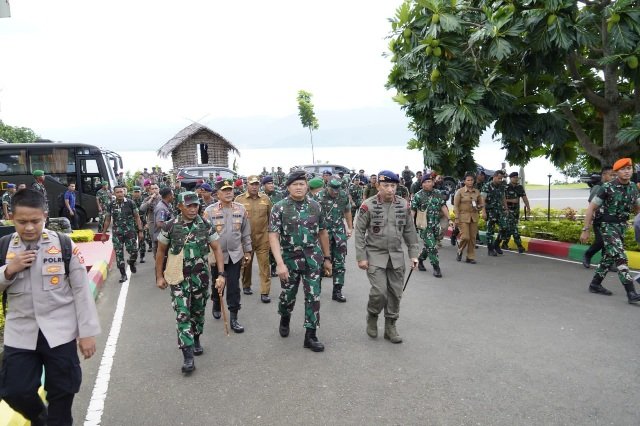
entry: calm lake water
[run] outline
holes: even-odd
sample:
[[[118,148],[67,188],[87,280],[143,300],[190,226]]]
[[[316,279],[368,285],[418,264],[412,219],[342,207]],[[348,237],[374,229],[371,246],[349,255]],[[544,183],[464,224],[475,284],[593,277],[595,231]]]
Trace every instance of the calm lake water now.
[[[356,170],[363,168],[369,175],[384,169],[394,170],[398,174],[407,164],[413,172],[422,168],[422,155],[419,151],[408,150],[403,147],[395,146],[383,146],[379,147],[315,147],[315,156],[316,162],[340,164]],[[266,166],[268,171],[273,167],[281,166],[286,173],[293,165],[312,164],[311,148],[307,147],[291,148],[243,149],[240,156],[236,158],[240,174],[246,175],[259,173]],[[124,169],[132,171],[141,170],[145,167],[160,166],[164,171],[172,168],[171,158],[164,159],[157,156],[156,151],[119,151],[123,158]],[[552,180],[562,180],[563,176],[544,158],[533,160],[525,169],[527,183],[544,184],[548,182],[548,174],[552,173]],[[498,148],[478,148],[474,155],[477,162],[488,169],[499,169],[504,159],[504,152]],[[508,171],[518,171],[517,167],[506,166]],[[231,157],[229,167],[233,164],[234,157]]]

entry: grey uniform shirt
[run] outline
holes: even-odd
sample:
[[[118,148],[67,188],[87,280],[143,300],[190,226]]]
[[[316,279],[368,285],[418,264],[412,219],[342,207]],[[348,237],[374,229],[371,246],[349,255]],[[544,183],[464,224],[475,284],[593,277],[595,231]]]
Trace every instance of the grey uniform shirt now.
[[[162,200],[154,208],[153,220],[152,239],[153,241],[157,241],[159,235],[162,230],[159,226],[155,225],[159,222],[162,222],[166,225],[173,217],[172,211],[172,207]]]
[[[100,334],[101,330],[94,300],[90,287],[83,258],[78,248],[72,243],[73,252],[69,269],[69,278],[65,277],[65,271],[60,242],[55,232],[44,229],[41,237],[37,244],[38,250],[37,257],[32,266],[16,274],[12,280],[6,280],[5,275],[6,265],[0,267],[0,291],[7,290],[8,307],[4,335],[4,345],[20,349],[35,350],[38,337],[38,331],[41,330],[50,347],[56,347],[74,340],[79,337],[91,337]],[[13,233],[6,257],[7,264],[20,252],[26,250],[26,245],[21,240],[17,233]]]
[[[219,236],[219,243],[223,252],[225,264],[229,262],[236,263],[244,257],[244,253],[252,251],[251,230],[246,210],[242,204],[234,202],[227,208],[222,208],[221,202],[217,202],[207,207],[203,214],[204,219],[210,222],[214,230]]]
[[[357,261],[368,260],[370,266],[386,268],[390,260],[394,270],[405,266],[404,252],[402,242],[404,241],[408,248],[409,258],[417,258],[419,253],[418,240],[416,230],[410,211],[410,204],[404,199],[395,195],[393,203],[383,203],[379,194],[364,201],[360,208],[355,227],[355,237],[356,257]]]

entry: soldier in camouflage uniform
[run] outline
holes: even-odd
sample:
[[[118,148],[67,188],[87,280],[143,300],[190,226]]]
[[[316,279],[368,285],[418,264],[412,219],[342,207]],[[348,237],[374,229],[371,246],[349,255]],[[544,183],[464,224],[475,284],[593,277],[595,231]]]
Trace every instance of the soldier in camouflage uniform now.
[[[350,181],[348,176],[344,177],[344,173],[341,169],[337,174],[338,174],[340,183],[341,184],[340,188],[348,193]]]
[[[274,185],[278,188],[282,188],[284,185],[286,179],[286,175],[285,174],[280,166],[278,166],[276,171],[273,175],[273,181]],[[265,175],[263,178],[266,177]]]
[[[613,264],[617,269],[618,277],[626,290],[629,304],[640,302],[640,294],[636,293],[633,281],[629,273],[628,260],[623,246],[623,242],[630,214],[640,213],[640,192],[634,183],[630,181],[633,171],[633,166],[630,158],[623,158],[614,163],[613,170],[617,172],[617,178],[602,185],[597,194],[592,200],[586,212],[584,226],[580,239],[584,244],[588,239],[594,211],[598,209],[602,210],[599,224],[604,244],[602,260],[595,273],[589,287],[589,291],[596,294],[611,295],[612,293],[601,284],[609,269]]]
[[[12,215],[12,198],[16,191],[16,185],[12,183],[7,184],[5,193],[2,196],[2,209],[1,213],[2,213],[1,217],[5,220],[10,220]]]
[[[308,181],[309,191],[307,194],[307,197],[316,201],[320,201],[318,197],[320,193],[324,187],[324,180],[319,177],[314,177]]]
[[[102,229],[105,219],[107,206],[111,203],[112,199],[112,195],[110,190],[108,188],[108,181],[101,181],[101,188],[97,191],[96,196],[96,200],[99,214],[98,219],[98,229]]]
[[[139,210],[144,200],[140,186],[133,186],[133,190],[131,199]],[[140,263],[145,263],[145,258],[147,247],[143,232],[143,238],[139,242],[139,255]],[[141,222],[144,230],[146,223],[146,219],[144,215],[140,215]]]
[[[179,214],[178,204],[179,194],[186,191],[186,190],[181,184],[181,177],[178,177],[174,183],[173,191],[174,195],[174,200],[172,204],[172,208],[175,215]]]
[[[418,211],[422,212],[426,212],[426,227],[419,230],[420,236],[424,243],[424,247],[419,258],[418,268],[422,271],[426,271],[423,261],[428,257],[433,269],[433,275],[439,278],[443,276],[439,265],[438,251],[437,247],[438,237],[441,231],[440,218],[449,216],[448,209],[445,202],[438,191],[433,188],[434,182],[429,173],[425,173],[422,178],[422,190],[415,194],[411,203],[411,209],[415,218]]]
[[[341,303],[346,302],[346,298],[342,294],[342,289],[345,282],[345,260],[347,253],[347,239],[351,237],[353,228],[353,222],[351,212],[351,206],[347,192],[341,190],[341,181],[338,179],[331,179],[328,186],[319,193],[317,199],[321,206],[329,239],[331,255],[332,265],[333,290],[332,299]],[[345,220],[347,227],[345,231]]]
[[[371,175],[369,181],[364,190],[364,194],[363,196],[364,200],[365,200],[374,196],[378,193],[377,184],[377,176],[375,175]]]
[[[113,220],[112,235],[112,240],[114,249],[116,256],[116,260],[121,276],[120,281],[121,283],[127,280],[124,257],[124,246],[129,254],[129,263],[132,273],[137,273],[136,264],[138,252],[137,240],[143,238],[143,228],[138,209],[133,201],[125,198],[124,189],[122,186],[116,186],[114,190],[116,198],[107,206],[107,210],[101,238],[103,242],[106,240],[106,233]]]
[[[502,231],[506,226],[505,217],[508,209],[505,198],[505,186],[503,183],[504,171],[498,169],[494,174],[492,180],[484,185],[480,195],[484,201],[483,219],[486,221],[486,235],[488,251],[488,256],[496,256],[503,253],[500,247],[500,236]],[[498,238],[494,241],[495,226],[499,226],[498,233]]]
[[[361,204],[363,200],[363,190],[364,184],[360,180],[360,178],[357,174],[354,178],[353,182],[350,186],[349,190],[349,194],[351,198],[352,210],[352,218],[354,218],[358,209]]]
[[[44,171],[40,170],[34,170],[32,173],[35,181],[32,185],[31,189],[35,190],[39,192],[44,196],[45,200],[45,215],[48,216],[49,214],[49,209],[47,192],[44,184],[45,180],[45,176]]]
[[[144,237],[148,245],[148,252],[152,252],[154,243],[153,239],[153,235],[155,231],[154,216],[154,211],[157,204],[161,201],[161,197],[159,193],[159,188],[157,184],[151,183],[147,186],[145,181],[145,187],[146,191],[143,195],[143,202],[140,208],[141,215],[145,216],[146,221]]]
[[[181,213],[167,224],[158,237],[158,247],[156,257],[156,285],[163,290],[169,285],[164,277],[164,259],[167,254],[177,255],[182,251],[184,256],[183,263],[183,281],[174,285],[170,285],[172,304],[176,317],[178,344],[183,354],[182,373],[191,373],[195,368],[194,357],[203,354],[203,348],[200,341],[204,326],[206,303],[209,296],[209,276],[208,258],[210,250],[214,253],[218,274],[213,290],[217,292],[224,289],[226,278],[222,251],[218,241],[218,236],[207,221],[203,220],[198,214],[199,200],[194,192],[181,192],[178,206]]]
[[[522,254],[525,250],[521,240],[518,228],[519,218],[520,198],[522,198],[525,205],[525,213],[530,210],[530,205],[523,186],[518,183],[518,172],[513,172],[509,174],[510,182],[505,189],[505,197],[508,208],[508,213],[506,217],[506,227],[502,237],[503,244],[502,249],[508,249],[508,243],[512,235],[518,248],[518,252]]]
[[[269,238],[271,249],[277,264],[277,272],[280,279],[282,289],[278,311],[281,316],[279,332],[282,337],[288,337],[291,314],[294,308],[299,285],[302,280],[305,299],[305,318],[304,324],[305,332],[304,347],[316,352],[324,351],[324,345],[318,341],[316,330],[319,324],[321,280],[321,269],[324,263],[325,272],[330,273],[332,269],[328,236],[320,206],[317,202],[306,197],[307,188],[306,173],[302,171],[294,171],[289,176],[286,183],[290,196],[274,205],[271,214],[269,228]]]
[[[400,183],[397,186],[395,195],[405,199],[405,200],[409,201],[410,199],[410,194],[408,189],[404,184]]]

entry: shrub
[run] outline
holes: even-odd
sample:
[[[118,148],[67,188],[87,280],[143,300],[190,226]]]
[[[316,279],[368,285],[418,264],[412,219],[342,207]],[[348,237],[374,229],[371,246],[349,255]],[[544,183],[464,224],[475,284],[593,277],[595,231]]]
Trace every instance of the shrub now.
[[[74,230],[70,236],[73,241],[77,243],[80,242],[90,242],[94,241],[94,232],[91,230],[84,229],[82,230]]]

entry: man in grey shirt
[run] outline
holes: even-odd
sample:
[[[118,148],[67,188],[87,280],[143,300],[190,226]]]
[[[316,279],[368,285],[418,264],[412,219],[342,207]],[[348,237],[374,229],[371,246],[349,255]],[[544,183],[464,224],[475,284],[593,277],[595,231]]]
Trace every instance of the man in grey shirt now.
[[[151,237],[152,239],[154,258],[157,252],[158,238],[159,234],[164,228],[166,223],[173,219],[172,206],[174,197],[172,189],[168,187],[164,187],[160,192],[161,201],[156,204],[153,213],[153,224]]]
[[[242,204],[234,202],[233,184],[232,180],[223,180],[217,184],[219,201],[205,209],[203,215],[204,219],[210,222],[214,230],[220,237],[218,241],[222,249],[225,264],[224,269],[226,275],[226,300],[230,315],[230,328],[237,333],[243,333],[244,327],[238,323],[237,317],[240,306],[240,288],[239,283],[241,267],[251,259],[252,246],[251,239],[251,230],[246,209]],[[213,317],[218,320],[221,316],[220,297],[216,291],[212,291],[213,309]],[[212,279],[214,283],[218,275],[216,266],[212,264]]]

